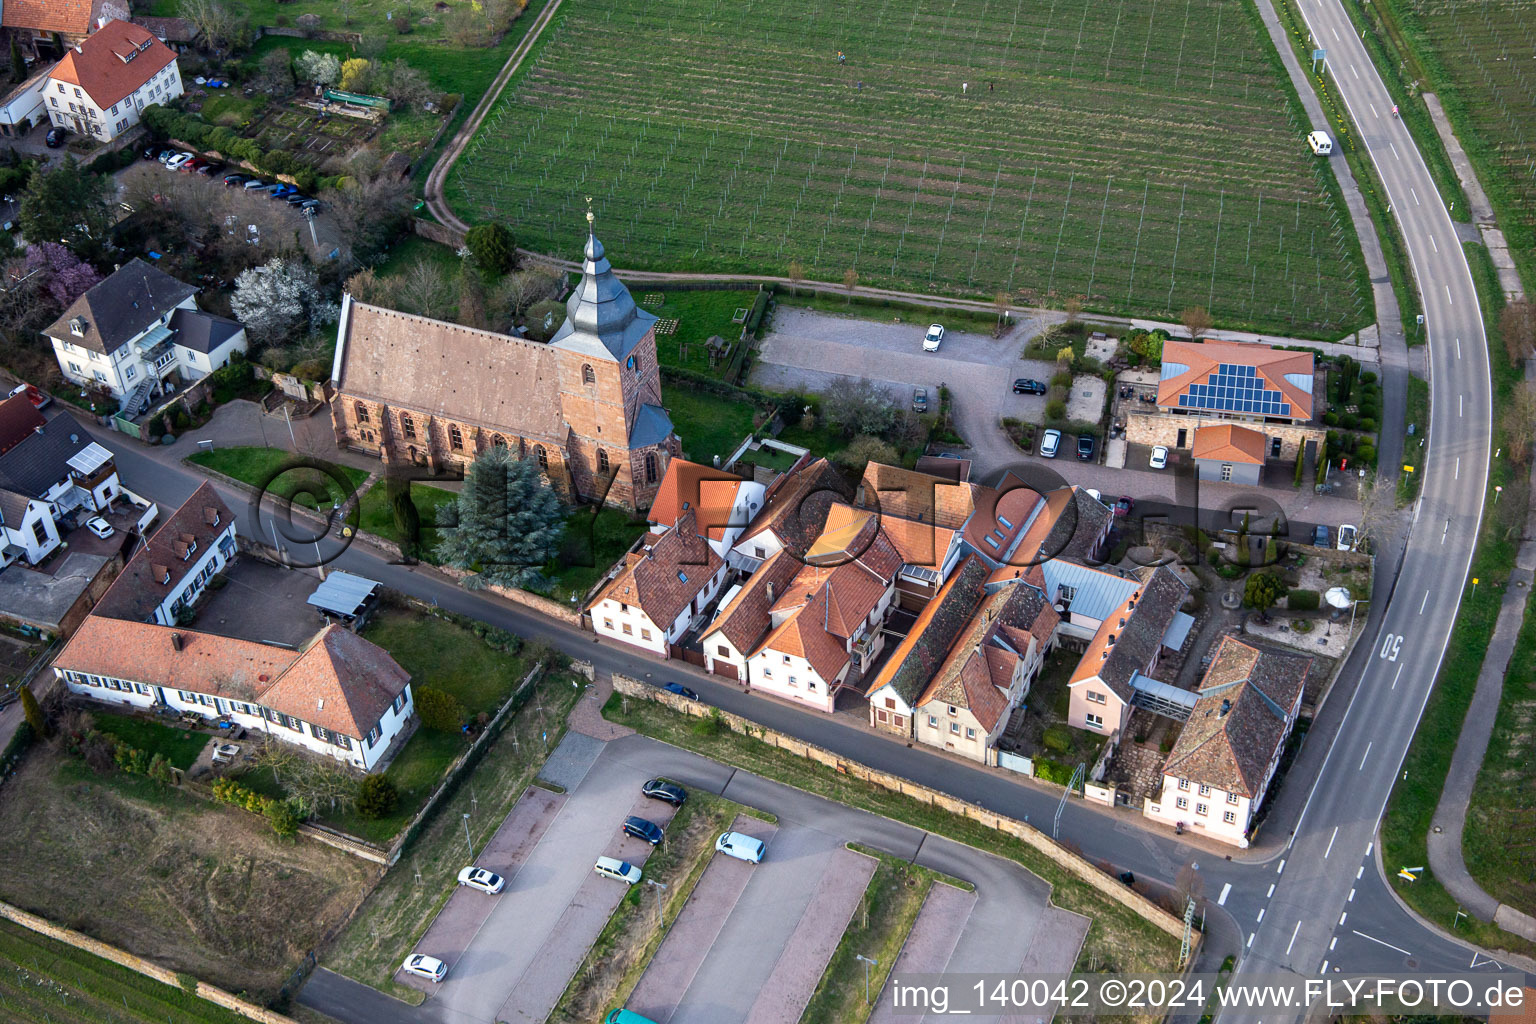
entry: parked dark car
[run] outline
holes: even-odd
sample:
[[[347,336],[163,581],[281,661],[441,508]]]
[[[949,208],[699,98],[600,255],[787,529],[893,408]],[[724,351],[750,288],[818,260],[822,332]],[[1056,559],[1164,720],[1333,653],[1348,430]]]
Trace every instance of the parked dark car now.
[[[660,844],[664,835],[662,828],[658,825],[646,819],[636,816],[629,816],[624,819],[621,830],[628,835],[643,840],[654,846]]]
[[[195,170],[197,174],[207,177],[211,177],[223,171],[224,165],[217,163],[206,163]]]
[[[149,160],[157,160],[166,152],[173,148],[156,142],[145,147],[141,152],[144,159]]]
[[[1092,434],[1079,434],[1077,441],[1077,458],[1082,461],[1091,461],[1094,457],[1096,446],[1096,440]]]
[[[324,209],[324,205],[319,199],[310,199],[303,203],[299,204],[299,208],[303,210],[313,210],[316,216]]]
[[[678,683],[674,682],[667,682],[662,685],[663,689],[671,693],[696,701],[700,699],[697,692]]]
[[[1315,546],[1326,547],[1330,546],[1329,529],[1326,525],[1318,525],[1314,527],[1312,542]]]
[[[663,801],[679,808],[686,799],[686,791],[677,785],[658,778],[649,780],[642,785],[642,794],[646,797]]]
[[[243,186],[246,181],[250,180],[250,176],[242,173],[233,173],[226,175],[223,179],[223,183],[227,187]]]
[[[68,132],[65,128],[57,126],[50,129],[45,136],[45,145],[49,148],[58,148],[63,145]]]
[[[281,198],[290,206],[298,207],[307,202],[313,201],[313,197],[307,195],[301,192],[293,192]]]
[[[1043,382],[1028,378],[1021,378],[1014,381],[1012,387],[1013,394],[1046,395],[1049,389]]]
[[[912,404],[913,411],[920,414],[928,412],[929,404],[926,388],[919,387],[914,389]]]

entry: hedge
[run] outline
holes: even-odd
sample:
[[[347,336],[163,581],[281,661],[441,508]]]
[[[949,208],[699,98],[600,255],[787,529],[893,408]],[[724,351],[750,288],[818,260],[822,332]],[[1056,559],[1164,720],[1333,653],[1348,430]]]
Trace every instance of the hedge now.
[[[1311,611],[1319,608],[1321,597],[1318,591],[1309,589],[1291,589],[1287,595],[1287,608],[1292,611]]]

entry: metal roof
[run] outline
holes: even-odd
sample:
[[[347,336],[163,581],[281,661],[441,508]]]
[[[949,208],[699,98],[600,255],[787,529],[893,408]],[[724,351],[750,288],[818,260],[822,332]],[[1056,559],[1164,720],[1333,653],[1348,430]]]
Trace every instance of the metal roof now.
[[[1076,613],[1101,620],[1106,619],[1128,599],[1142,584],[1138,581],[1060,559],[1049,559],[1041,565],[1046,581],[1046,596],[1053,604],[1058,602],[1059,587],[1063,585],[1073,588],[1075,593],[1071,600],[1071,610]]]
[[[551,340],[550,347],[567,349],[611,361],[624,361],[657,321],[656,316],[638,307],[628,290],[613,272],[602,245],[590,232],[584,253],[582,278],[567,301],[567,318]]]
[[[308,598],[307,603],[322,610],[349,617],[355,616],[362,605],[378,586],[378,582],[337,570],[332,572]]]
[[[1182,612],[1176,612],[1162,639],[1163,646],[1175,651],[1181,648],[1195,620],[1192,616]]]

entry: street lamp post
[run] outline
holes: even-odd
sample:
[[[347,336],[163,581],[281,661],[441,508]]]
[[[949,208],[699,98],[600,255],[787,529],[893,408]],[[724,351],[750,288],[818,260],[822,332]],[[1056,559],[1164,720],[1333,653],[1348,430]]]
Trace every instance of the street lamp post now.
[[[468,827],[469,813],[465,812],[462,816],[462,820],[466,842],[471,860],[474,858],[473,848]]]
[[[856,954],[856,959],[864,965],[864,975],[866,994],[866,1005],[870,1005],[869,974],[870,968],[878,965],[878,960],[860,954]]]
[[[651,879],[645,879],[646,883],[655,888],[656,896],[657,917],[658,929],[662,926],[663,922],[662,907],[662,891],[667,889],[668,885],[664,883],[660,883]]]

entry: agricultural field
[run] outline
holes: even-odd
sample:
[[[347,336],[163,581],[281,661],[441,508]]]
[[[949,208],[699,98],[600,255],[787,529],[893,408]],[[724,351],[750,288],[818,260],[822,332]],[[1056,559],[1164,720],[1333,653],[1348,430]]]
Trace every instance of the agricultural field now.
[[[1391,34],[1412,62],[1406,71],[1439,96],[1494,205],[1514,257],[1528,284],[1536,273],[1536,69],[1530,62],[1536,47],[1536,4],[1528,0],[1483,0],[1477,4],[1449,0],[1383,0],[1375,13],[1391,15]]]
[[[1035,0],[992,12],[989,0],[853,0],[802,8],[696,0],[596,0],[562,8],[449,177],[447,199],[467,221],[497,217],[515,223],[524,245],[575,257],[586,197],[592,197],[598,229],[619,265],[637,269],[793,273],[840,283],[851,270],[860,283],[1051,304],[1078,295],[1088,308],[1173,318],[1187,306],[1206,306],[1220,323],[1298,335],[1336,336],[1371,322],[1374,315],[1358,248],[1327,163],[1307,153],[1304,123],[1251,5],[1237,0],[1155,0],[1141,5]]]

